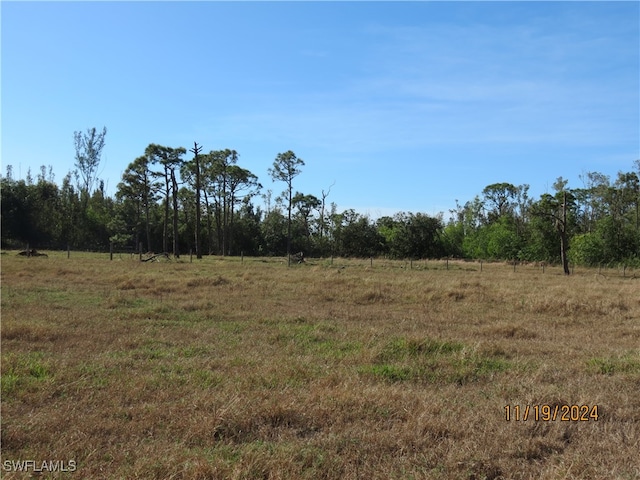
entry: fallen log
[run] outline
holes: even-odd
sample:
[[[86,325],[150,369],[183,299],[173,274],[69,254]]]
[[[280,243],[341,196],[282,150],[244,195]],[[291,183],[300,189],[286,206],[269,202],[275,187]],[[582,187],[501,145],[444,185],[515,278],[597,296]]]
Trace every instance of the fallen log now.
[[[43,257],[48,257],[48,255],[47,254],[38,252],[36,249],[29,249],[21,251],[17,254],[18,256],[35,257],[40,257],[45,256]]]
[[[158,254],[152,255],[153,256],[140,260],[143,262],[156,261],[160,258],[164,258],[169,261],[171,261],[171,258],[169,253],[160,253],[162,254]]]

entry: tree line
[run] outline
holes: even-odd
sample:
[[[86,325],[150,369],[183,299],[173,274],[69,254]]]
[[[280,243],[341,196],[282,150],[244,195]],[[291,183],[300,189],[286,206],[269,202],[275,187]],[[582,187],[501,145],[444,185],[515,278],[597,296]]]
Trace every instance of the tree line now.
[[[121,250],[171,253],[176,256],[193,251],[199,258],[203,255],[284,255],[303,251],[306,256],[387,257],[405,259],[454,257],[471,259],[537,261],[563,264],[567,274],[569,261],[580,265],[608,265],[621,264],[640,266],[640,160],[635,161],[631,172],[619,172],[616,178],[592,171],[579,176],[584,186],[574,189],[561,177],[553,184],[553,193],[546,193],[535,199],[529,195],[529,186],[498,182],[485,187],[480,194],[449,211],[450,216],[403,212],[374,220],[351,209],[340,211],[334,202],[328,203],[332,185],[318,193],[301,193],[295,187],[295,178],[302,174],[305,162],[290,150],[277,155],[268,171],[272,181],[284,186],[282,193],[274,197],[271,189],[265,190],[256,175],[240,165],[238,152],[231,149],[213,150],[205,154],[196,142],[191,150],[151,144],[126,167],[114,196],[106,195],[103,182],[96,177],[107,130],[92,129],[74,134],[76,156],[75,168],[57,185],[51,168],[42,167],[35,179],[29,171],[25,179],[14,179],[11,164],[1,179],[2,248],[11,248],[74,249],[107,251],[111,243]]]

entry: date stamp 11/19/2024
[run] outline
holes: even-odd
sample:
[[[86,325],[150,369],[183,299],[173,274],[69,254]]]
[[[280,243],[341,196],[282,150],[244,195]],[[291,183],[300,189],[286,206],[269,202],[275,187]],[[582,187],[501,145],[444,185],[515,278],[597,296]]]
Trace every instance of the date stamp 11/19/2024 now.
[[[598,405],[549,405],[544,404],[540,405],[504,405],[505,421],[557,421],[555,420],[576,422],[583,421],[597,421],[599,417],[598,409]]]

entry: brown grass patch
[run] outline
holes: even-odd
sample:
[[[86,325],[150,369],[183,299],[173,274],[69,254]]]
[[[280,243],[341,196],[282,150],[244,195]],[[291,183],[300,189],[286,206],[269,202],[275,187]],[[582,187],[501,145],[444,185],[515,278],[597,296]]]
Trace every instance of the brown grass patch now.
[[[186,282],[187,287],[204,287],[226,285],[230,283],[230,281],[220,275],[215,276],[217,277],[200,277],[190,280]]]
[[[536,338],[539,335],[534,331],[526,326],[518,325],[509,324],[505,325],[492,325],[486,328],[483,333],[490,338],[500,337],[502,338],[513,339],[528,340]]]
[[[32,324],[16,324],[12,322],[5,322],[2,326],[2,339],[8,341],[37,342],[52,342],[57,340],[63,334],[58,330],[44,325]]]
[[[595,281],[593,270],[565,278],[558,269],[503,265],[450,262],[403,262],[334,259],[287,267],[282,259],[220,258],[151,264],[134,261],[108,262],[108,256],[78,254],[69,259],[53,252],[46,262],[32,263],[11,255],[3,259],[1,346],[2,350],[2,460],[76,460],[78,478],[321,478],[326,479],[637,478],[640,474],[637,440],[640,436],[640,365],[637,280],[607,273],[606,282]],[[598,405],[599,420],[579,422],[505,420],[505,405]],[[2,478],[25,478],[6,470]]]

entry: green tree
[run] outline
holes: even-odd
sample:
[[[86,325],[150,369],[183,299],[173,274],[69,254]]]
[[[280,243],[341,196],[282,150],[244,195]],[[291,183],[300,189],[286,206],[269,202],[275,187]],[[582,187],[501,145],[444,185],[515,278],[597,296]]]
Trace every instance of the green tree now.
[[[216,201],[216,187],[215,178],[216,178],[214,165],[215,159],[215,151],[208,154],[199,155],[201,174],[200,178],[201,184],[201,190],[204,201],[204,208],[207,231],[208,252],[211,254],[217,249],[214,246],[218,244],[215,238],[215,234],[213,226],[214,221]],[[220,245],[218,245],[217,251],[220,252]]]
[[[359,214],[352,209],[348,209],[340,214],[334,214],[332,220],[334,224],[334,234],[337,254],[342,256],[363,258],[375,256],[383,252],[385,239],[378,231],[378,229],[368,216],[364,216]]]
[[[202,149],[195,141],[194,146],[190,151],[194,154],[193,165],[194,176],[196,220],[195,221],[195,237],[196,255],[197,259],[202,259],[202,254],[200,237],[201,225],[201,191],[202,187],[201,176],[201,167],[199,155]]]
[[[501,219],[486,227],[486,254],[489,258],[498,259],[513,259],[520,258],[520,251],[521,245],[513,221],[507,217],[502,217]]]
[[[538,202],[532,206],[532,212],[535,216],[546,218],[552,222],[560,238],[560,257],[564,272],[567,276],[570,274],[568,259],[569,240],[572,227],[575,222],[575,217],[574,213],[575,205],[575,199],[571,192],[566,188],[567,182],[560,176],[554,184],[554,188],[557,192],[555,196],[548,194],[543,194]]]
[[[273,181],[283,181],[286,185],[286,189],[283,194],[287,200],[287,251],[288,261],[290,264],[291,244],[291,224],[293,201],[293,179],[301,173],[300,167],[305,165],[304,161],[296,156],[292,151],[278,154],[272,166],[268,171]]]
[[[29,243],[33,237],[35,232],[32,224],[29,220],[31,213],[29,187],[24,180],[15,181],[9,175],[8,178],[2,178],[0,187],[1,199],[0,203],[1,215],[1,224],[2,242],[3,248],[8,246],[13,247],[22,247],[24,243]]]
[[[321,201],[313,195],[305,195],[297,191],[292,200],[295,209],[297,209],[296,218],[299,224],[303,241],[302,241],[299,249],[308,253],[312,248],[312,231],[311,227],[312,223],[312,215],[313,211],[321,207]]]
[[[417,214],[400,212],[392,217],[382,217],[377,223],[378,232],[385,240],[384,245],[391,256],[397,258],[434,258],[442,256],[444,252],[441,236],[443,227],[441,218],[431,217],[422,213]]]
[[[184,186],[179,188],[177,196],[179,216],[178,235],[178,243],[183,246],[188,250],[192,252],[194,243],[196,226],[195,224],[196,220],[196,204],[195,191],[192,189]]]
[[[561,260],[558,248],[558,234],[554,223],[545,216],[537,216],[532,214],[527,224],[527,235],[523,240],[523,244],[520,250],[520,259],[528,261],[542,261],[550,263],[556,263]],[[532,207],[532,213],[537,207],[535,201]]]
[[[214,196],[216,208],[216,221],[218,232],[219,249],[223,256],[229,253],[229,224],[230,220],[229,171],[231,166],[236,164],[239,156],[235,150],[226,149],[217,151],[211,152],[212,163],[210,173],[210,177],[213,183],[215,195]]]
[[[81,247],[80,225],[80,221],[83,211],[79,196],[72,183],[72,173],[69,171],[63,179],[62,185],[60,190],[61,202],[62,241],[64,246],[68,248],[72,246]]]
[[[105,137],[108,130],[104,126],[102,132],[98,132],[95,127],[89,129],[84,133],[78,131],[74,132],[75,155],[76,167],[82,180],[81,188],[81,193],[88,198],[92,193],[93,186],[96,180],[97,171],[100,164],[102,151],[105,144]]]
[[[441,238],[442,238],[442,244],[444,251],[444,255],[457,258],[462,258],[464,255],[463,245],[464,241],[464,228],[462,224],[453,222],[450,222],[444,227]]]
[[[637,258],[639,254],[640,244],[639,212],[640,208],[640,180],[636,172],[619,172],[615,182],[611,182],[609,177],[597,172],[589,172],[581,177],[586,186],[574,192],[577,206],[577,213],[578,233],[591,233],[597,236],[584,237],[589,241],[582,239],[580,245],[583,250],[593,243],[593,239],[598,238],[598,243],[602,249],[598,262],[603,263],[618,262]],[[590,261],[591,257],[580,254],[574,258],[584,258]]]
[[[477,259],[486,257],[486,248],[482,249],[477,248],[477,241],[481,227],[487,223],[484,213],[484,202],[476,195],[473,200],[467,202],[462,206],[456,198],[456,207],[450,210],[451,216],[445,234],[445,241],[448,245],[449,254],[466,258],[473,258]],[[452,253],[452,250],[459,254]]]
[[[173,255],[179,258],[178,205],[178,184],[176,175],[176,171],[183,162],[182,157],[186,152],[186,149],[182,147],[175,148],[163,146],[155,144],[150,144],[145,151],[145,155],[155,164],[159,165],[163,169],[159,172],[153,172],[153,175],[164,178],[165,184],[165,210],[163,232],[163,251],[168,252],[168,230],[170,205],[170,201],[173,206]]]
[[[124,204],[120,209],[120,213],[126,217],[120,225],[130,225],[134,239],[134,248],[138,248],[142,229],[144,230],[146,241],[146,251],[152,251],[151,226],[151,210],[157,199],[156,195],[160,187],[150,169],[151,159],[149,155],[143,155],[134,160],[123,173],[121,182],[117,185],[116,199]]]
[[[482,192],[485,198],[484,205],[489,208],[488,217],[489,222],[495,221],[499,218],[504,216],[513,214],[515,207],[515,201],[518,195],[518,188],[509,183],[497,183],[486,186]]]
[[[582,232],[593,232],[595,228],[597,221],[608,214],[606,210],[606,202],[605,198],[610,187],[610,177],[597,172],[589,172],[580,176],[586,188],[576,189],[573,192],[576,202],[577,223]]]
[[[113,199],[105,194],[104,182],[100,182],[99,186],[91,196],[84,211],[85,217],[83,234],[85,247],[95,251],[107,251],[109,247],[109,239],[116,233],[110,229],[114,225],[111,223],[114,216],[114,203]]]
[[[232,233],[233,237],[233,243],[239,252],[249,255],[259,255],[261,245],[264,245],[261,228],[261,213],[260,208],[256,210],[251,202],[249,197],[244,197],[239,208]]]
[[[235,249],[233,232],[236,207],[246,199],[250,199],[259,192],[262,187],[253,173],[237,165],[239,155],[235,150],[225,149],[223,150],[211,151],[208,155],[202,156],[202,185],[207,215],[207,225],[209,233],[210,247],[213,243],[213,223],[215,223],[218,252],[223,255],[229,254]]]
[[[572,239],[571,249],[569,253],[570,260],[576,264],[588,266],[595,266],[606,262],[606,255],[602,238],[597,233],[589,232],[574,236]]]
[[[273,208],[265,216],[261,224],[261,230],[263,242],[259,250],[262,255],[282,255],[287,253],[287,220],[279,208]]]
[[[262,187],[258,181],[258,177],[248,170],[240,167],[234,164],[228,167],[228,195],[229,199],[227,203],[229,207],[228,223],[229,251],[231,252],[234,247],[235,209],[236,205],[240,204],[245,201],[249,201],[253,196],[257,194]]]
[[[640,180],[638,176],[635,172],[631,172],[627,173],[619,172],[616,180],[609,192],[608,198],[611,198],[610,219],[614,224],[615,234],[615,246],[617,261],[639,256],[640,244],[640,233],[638,216],[640,207]]]

